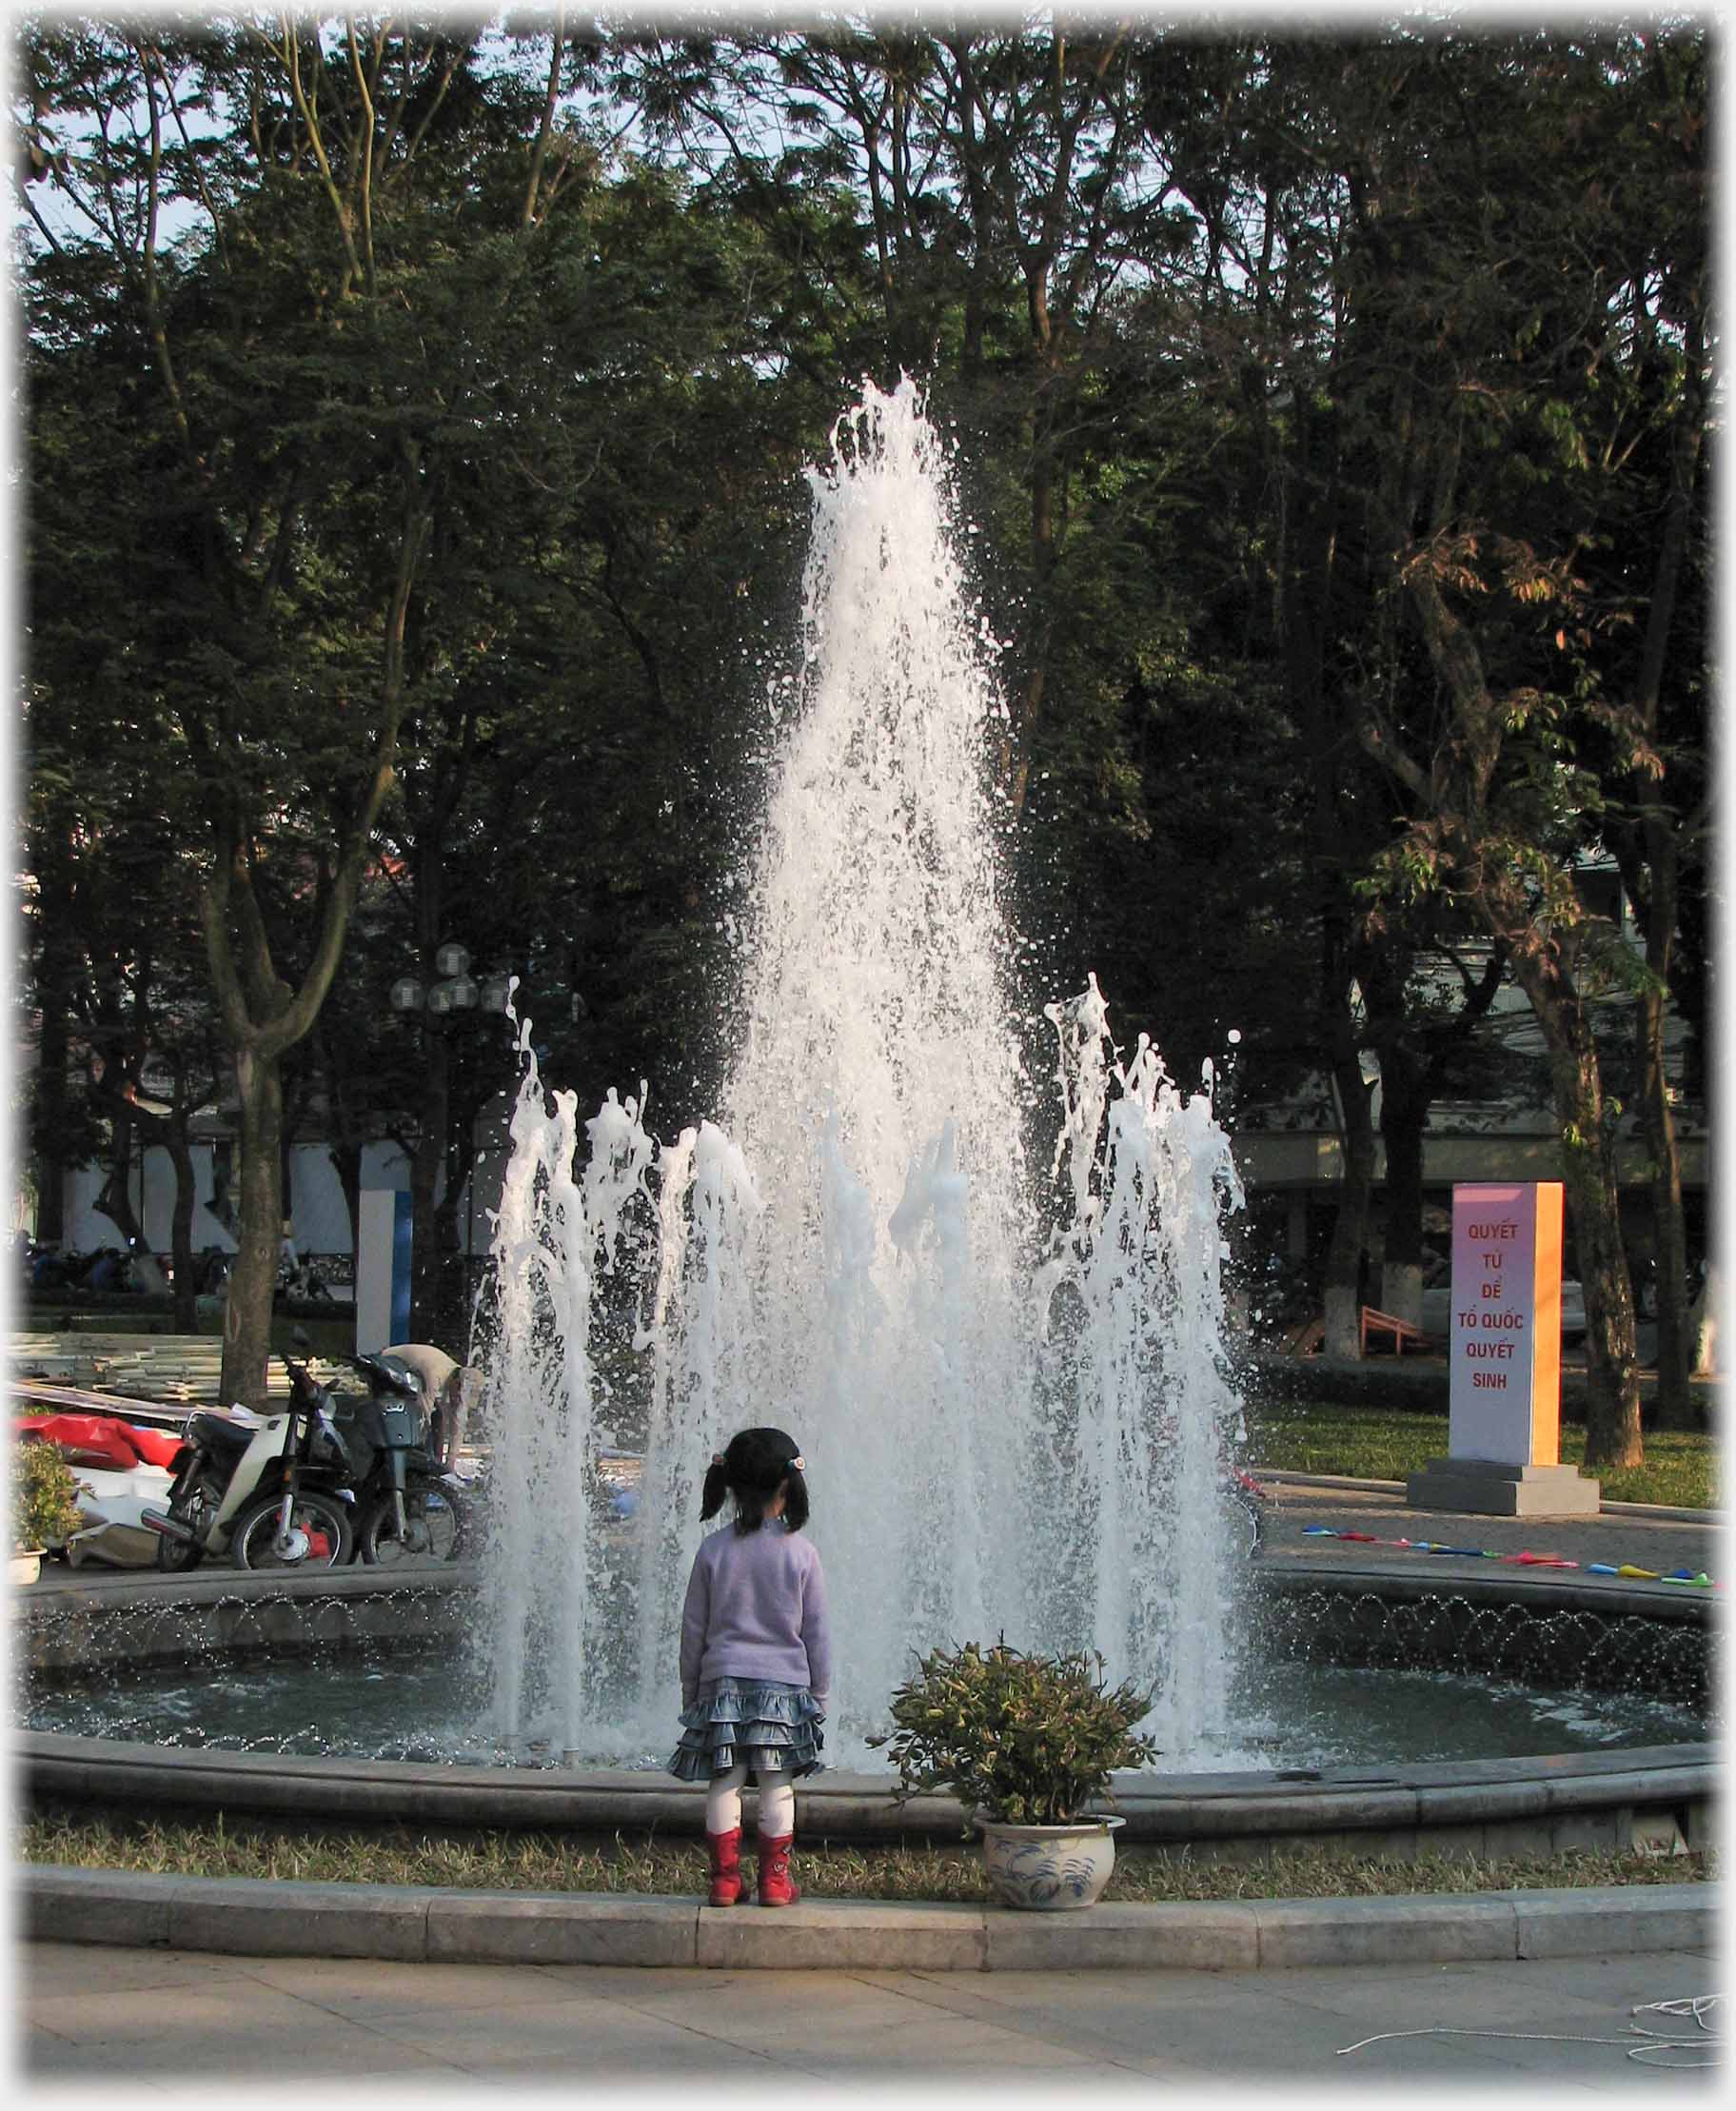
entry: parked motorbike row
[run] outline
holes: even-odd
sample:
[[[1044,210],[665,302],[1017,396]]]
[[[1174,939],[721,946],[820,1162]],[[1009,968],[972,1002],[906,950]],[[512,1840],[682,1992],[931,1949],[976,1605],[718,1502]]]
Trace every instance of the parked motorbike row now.
[[[53,1295],[82,1291],[110,1294],[162,1294],[168,1288],[168,1276],[156,1256],[141,1250],[104,1245],[89,1253],[63,1252],[59,1247],[24,1238],[18,1246],[26,1292]]]
[[[105,1414],[52,1412],[18,1416],[17,1435],[56,1445],[78,1478],[83,1527],[64,1543],[68,1558],[189,1571],[209,1556],[253,1570],[333,1567],[356,1557],[376,1565],[459,1559],[466,1550],[475,1484],[462,1479],[434,1450],[432,1421],[414,1373],[396,1358],[376,1355],[349,1358],[367,1390],[341,1392],[315,1380],[306,1360],[285,1357],[292,1380],[289,1406],[282,1413],[194,1411],[178,1436]]]
[[[168,1571],[189,1570],[210,1554],[252,1570],[337,1566],[356,1556],[369,1564],[458,1559],[465,1540],[464,1483],[432,1451],[429,1416],[414,1373],[392,1356],[371,1355],[349,1359],[368,1385],[365,1393],[339,1393],[314,1380],[306,1362],[285,1358],[291,1379],[290,1404],[281,1415],[197,1411],[189,1418],[171,1465],[173,1477],[166,1505],[142,1512],[142,1523],[160,1534],[156,1565]]]
[[[175,1277],[169,1258],[150,1253],[135,1241],[129,1250],[108,1244],[88,1253],[70,1252],[25,1236],[16,1243],[25,1291],[51,1296],[82,1291],[110,1294],[166,1295]],[[300,1256],[287,1247],[280,1256],[276,1280],[276,1293],[291,1301],[333,1302],[333,1291],[315,1256]],[[196,1295],[220,1295],[226,1290],[235,1258],[231,1251],[209,1245],[193,1255],[191,1265]]]

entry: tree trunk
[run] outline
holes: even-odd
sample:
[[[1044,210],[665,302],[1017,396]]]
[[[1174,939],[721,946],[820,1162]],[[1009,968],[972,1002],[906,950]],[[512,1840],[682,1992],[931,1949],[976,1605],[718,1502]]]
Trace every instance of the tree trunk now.
[[[108,1216],[115,1226],[123,1246],[130,1253],[143,1245],[139,1221],[130,1196],[130,1178],[135,1124],[125,1101],[115,1100],[108,1109],[110,1131],[106,1177],[95,1205],[97,1212]]]
[[[1667,1427],[1687,1427],[1694,1351],[1693,1332],[1688,1313],[1687,1261],[1680,1155],[1668,1090],[1664,1043],[1668,977],[1679,908],[1675,838],[1662,813],[1654,804],[1645,818],[1648,884],[1644,908],[1647,930],[1647,963],[1652,980],[1641,993],[1636,1017],[1640,1114],[1647,1153],[1653,1221],[1658,1338],[1657,1349],[1658,1417]]]
[[[174,1197],[171,1213],[172,1324],[176,1333],[193,1333],[197,1327],[196,1303],[198,1290],[192,1233],[197,1196],[195,1169],[184,1107],[165,1126],[164,1141],[175,1174]]]
[[[1637,1466],[1643,1462],[1638,1369],[1630,1279],[1622,1239],[1613,1182],[1603,1151],[1590,1142],[1572,1141],[1564,1150],[1567,1195],[1574,1231],[1588,1319],[1588,1390],[1586,1462],[1587,1466]]]
[[[33,1102],[33,1171],[36,1187],[35,1234],[42,1243],[59,1246],[65,1235],[65,1156],[63,1145],[68,1117],[67,1067],[70,1049],[65,1003],[47,975],[46,947],[35,1095]]]
[[[1639,1382],[1631,1281],[1620,1224],[1617,1184],[1608,1137],[1597,1052],[1584,1008],[1535,952],[1521,949],[1513,964],[1549,1045],[1556,1113],[1560,1126],[1565,1186],[1588,1311],[1587,1466],[1634,1466],[1643,1462]]]
[[[1658,1338],[1657,1350],[1658,1416],[1666,1427],[1685,1427],[1688,1407],[1688,1381],[1693,1366],[1693,1338],[1688,1308],[1687,1259],[1680,1156],[1663,1064],[1662,1026],[1665,1002],[1663,992],[1648,992],[1642,997],[1639,1021],[1641,1074],[1640,1108],[1649,1164],[1653,1221]]]
[[[68,934],[74,928],[70,888],[66,872],[66,843],[69,821],[48,825],[41,852],[34,860],[39,890],[40,947],[36,970],[39,1034],[30,1138],[36,1194],[35,1234],[42,1243],[60,1246],[66,1234],[66,1179],[69,1123],[69,1070],[74,957]]]
[[[244,1049],[237,1052],[236,1070],[241,1114],[238,1245],[227,1290],[221,1384],[222,1400],[264,1410],[282,1219],[281,1148],[283,1130],[283,1095],[278,1056]]]
[[[1424,1139],[1430,1102],[1426,1063],[1395,1036],[1381,1045],[1382,1100],[1380,1130],[1385,1148],[1385,1224],[1381,1296],[1382,1310],[1414,1326],[1420,1325],[1423,1250]]]

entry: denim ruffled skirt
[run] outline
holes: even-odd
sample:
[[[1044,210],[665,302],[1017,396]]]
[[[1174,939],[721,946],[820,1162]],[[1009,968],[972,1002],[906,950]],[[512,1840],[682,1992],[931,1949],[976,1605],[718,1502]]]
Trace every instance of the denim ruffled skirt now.
[[[702,1686],[695,1702],[681,1713],[681,1736],[667,1770],[683,1781],[707,1784],[712,1777],[742,1765],[758,1773],[780,1770],[799,1777],[822,1770],[823,1712],[806,1688],[785,1684],[724,1677]]]

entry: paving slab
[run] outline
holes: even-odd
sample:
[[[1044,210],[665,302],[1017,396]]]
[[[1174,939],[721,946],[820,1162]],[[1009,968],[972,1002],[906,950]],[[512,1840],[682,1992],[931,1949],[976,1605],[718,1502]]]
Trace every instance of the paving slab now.
[[[254,1981],[245,1982],[245,1998],[238,1998],[238,1982],[234,1980],[118,1992],[89,1985],[81,1993],[30,1998],[29,2020],[65,2044],[95,2052],[105,2067],[122,2061],[133,2071],[148,2075],[214,2076],[229,2071],[298,2081],[388,2073],[395,2063],[408,2070],[440,2064],[414,2047],[404,2047],[402,2060],[375,2031],[326,2014],[316,2019],[300,1999]],[[66,2072],[71,2062],[57,2053],[56,2069]]]
[[[679,2016],[650,2016],[617,2003],[576,1994],[558,2002],[516,2004],[494,2011],[469,2010],[444,2018],[382,2019],[371,2025],[385,2042],[415,2048],[474,2078],[510,2080],[545,2075],[571,2082],[613,2075],[700,2076],[710,2067],[725,2080],[746,2079],[771,2071],[764,2054],[690,2028]]]
[[[261,1982],[329,2012],[365,2022],[412,2022],[424,2016],[447,2017],[474,2010],[494,2010],[582,1998],[609,1999],[606,1988],[594,1983],[604,1975],[595,1967],[571,1967],[563,1972],[500,1963],[376,1962],[365,1975],[357,1976],[351,1961],[298,1957],[247,1961],[249,1973]]]
[[[139,1988],[113,2006],[65,1990],[64,1970],[92,1956],[87,1948],[27,1944],[17,2002],[25,2081],[93,2085],[117,2081],[147,2099],[167,2081],[374,2082],[437,2093],[483,2081],[512,2086],[693,2082],[706,2088],[813,2081],[843,2091],[930,2083],[1046,2089],[1159,2080],[1194,2089],[1269,2080],[1292,2089],[1320,2085],[1546,2086],[1560,2081],[1599,2091],[1680,2092],[1710,2079],[1629,2062],[1632,2002],[1717,1992],[1718,1965],[1690,1952],[1629,1958],[1270,1971],[744,1972],[523,1965],[492,1968],[361,1961],[343,1964],[369,2016],[332,2014],[330,1980],[309,1961],[230,1958],[206,1981]],[[187,1962],[187,1953],[102,1952],[143,1971]],[[530,1999],[477,2001],[503,1973],[531,1988]],[[465,1988],[464,2002],[440,2003],[442,1986]],[[1696,2058],[1714,2049],[1703,2037],[1689,2042]]]
[[[1276,1998],[1326,2008],[1358,2023],[1377,2025],[1400,2009],[1436,2015],[1445,2007],[1462,2011],[1452,2020],[1463,2021],[1464,1995],[1475,1989],[1479,2021],[1503,2027],[1535,2015],[1540,2000],[1546,2009],[1608,2021],[1611,2001],[1625,2004],[1657,1989],[1656,1968],[1652,1960],[1630,1960],[1636,1970],[1629,1974],[1602,1960],[1593,1992],[1580,1977],[1547,1963],[1503,1971],[1473,1961],[1385,1968],[1373,1972],[1328,1966],[1301,1967],[1268,1974],[1263,1982]]]
[[[128,2048],[117,2046],[104,2048],[72,2042],[39,2027],[30,2024],[14,2033],[13,2075],[38,2094],[38,2085],[66,2084],[74,2101],[87,2101],[92,2085],[111,2081],[125,2088],[128,2101],[186,2101],[186,2082],[169,2074],[154,2079],[141,2073]]]
[[[1194,2026],[1204,2018],[1218,2017],[1226,2032],[1233,2027],[1233,2011],[1264,1999],[1261,1982],[1240,1972],[1216,1976],[1189,1971],[1141,1971],[1127,1979],[1093,1969],[1071,1972],[1010,1972],[980,1976],[950,1975],[889,1975],[882,1983],[923,2002],[1022,2035],[1034,2035],[1081,2054],[1113,2062],[1148,2057],[1186,2069],[1176,2051],[1175,2011],[1184,2005]],[[1210,2062],[1194,2061],[1193,2072],[1210,2073]]]
[[[976,2084],[1003,2078],[1041,2078],[1064,2088],[1079,2067],[1105,2065],[1101,2046],[1084,2052],[1032,2033],[1009,2029],[997,2021],[980,2021],[936,2009],[917,2009],[901,2019],[894,2031],[879,2023],[839,2022],[816,2014],[770,2045],[772,2058],[823,2081],[851,2079],[881,2081],[968,2080]]]
[[[16,1985],[27,1985],[43,1996],[88,1993],[93,1983],[116,1993],[154,1988],[170,1989],[235,1979],[245,1967],[224,1953],[180,1951],[159,1946],[103,1947],[97,1951],[76,1936],[69,1940],[49,1938],[29,1940],[16,1946]]]

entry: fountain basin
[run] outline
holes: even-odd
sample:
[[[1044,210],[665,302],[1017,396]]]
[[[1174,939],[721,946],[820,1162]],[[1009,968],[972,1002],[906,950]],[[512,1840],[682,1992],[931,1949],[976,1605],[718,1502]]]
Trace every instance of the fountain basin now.
[[[1306,1845],[1342,1856],[1543,1853],[1566,1847],[1697,1849],[1713,1841],[1722,1771],[1712,1744],[1687,1741],[1573,1753],[1252,1771],[1126,1774],[1115,1783],[1124,1849],[1258,1859],[1275,1848]],[[177,1748],[113,1738],[27,1730],[12,1739],[25,1794],[98,1806],[246,1812],[357,1823],[697,1837],[703,1831],[703,1793],[660,1773],[615,1767],[509,1767]],[[17,1600],[15,1667],[48,1672],[111,1663],[121,1654],[168,1666],[212,1649],[270,1656],[350,1639],[436,1637],[456,1626],[475,1579],[464,1570],[428,1569],[418,1576],[108,1578],[37,1588]],[[1666,1647],[1672,1679],[1706,1689],[1714,1633],[1709,1602],[1656,1587],[1577,1584],[1563,1577],[1436,1579],[1273,1563],[1258,1576],[1257,1590],[1279,1614],[1305,1605],[1320,1646],[1353,1654],[1376,1631],[1375,1612],[1422,1619],[1404,1639],[1497,1654],[1524,1637],[1524,1616],[1572,1613],[1588,1663],[1620,1668],[1609,1637],[1648,1637]],[[924,1795],[895,1805],[885,1773],[829,1769],[797,1790],[802,1837],[846,1844],[961,1844],[967,1816],[954,1798]]]

